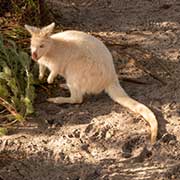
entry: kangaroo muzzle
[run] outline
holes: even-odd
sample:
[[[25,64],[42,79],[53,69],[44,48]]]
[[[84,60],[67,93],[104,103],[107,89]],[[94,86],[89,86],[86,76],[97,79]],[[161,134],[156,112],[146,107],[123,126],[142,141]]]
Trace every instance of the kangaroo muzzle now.
[[[32,52],[31,56],[33,60],[37,61],[38,60],[38,56],[36,52]]]

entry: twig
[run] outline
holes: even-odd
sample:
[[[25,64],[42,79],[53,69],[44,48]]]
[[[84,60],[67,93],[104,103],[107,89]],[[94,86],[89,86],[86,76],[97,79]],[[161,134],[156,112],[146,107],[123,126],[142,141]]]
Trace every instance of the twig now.
[[[160,78],[158,77],[156,77],[158,76],[154,74],[143,66],[139,63],[136,59],[136,57],[135,59],[132,55],[128,54],[125,54],[125,55],[130,57],[132,59],[136,60],[136,61],[135,61],[139,68],[143,70],[144,72],[148,74],[153,78],[157,80],[163,84],[164,85],[166,85],[166,82]]]
[[[51,95],[50,90],[45,86],[40,84],[40,87],[44,90],[46,91],[49,96]]]
[[[120,79],[123,81],[124,81],[137,84],[147,85],[151,83],[144,82],[139,80],[128,78],[124,77]]]
[[[143,48],[141,48],[137,46],[134,48],[138,50],[141,52],[142,52],[146,54],[150,54],[151,58],[152,59],[156,61],[156,63],[158,63],[165,72],[170,76],[172,76],[172,74],[168,68],[168,67],[163,64],[161,60],[162,59],[160,59],[151,52],[148,51]]]
[[[17,112],[15,108],[4,99],[1,97],[0,98],[0,104],[6,108],[15,118],[17,120],[23,120],[23,117]]]
[[[19,120],[15,119],[14,121],[4,124],[1,124],[0,126],[2,127],[6,127],[6,128],[13,125],[14,124]]]
[[[3,109],[0,113],[0,114],[4,114],[2,113],[6,112],[6,109]]]

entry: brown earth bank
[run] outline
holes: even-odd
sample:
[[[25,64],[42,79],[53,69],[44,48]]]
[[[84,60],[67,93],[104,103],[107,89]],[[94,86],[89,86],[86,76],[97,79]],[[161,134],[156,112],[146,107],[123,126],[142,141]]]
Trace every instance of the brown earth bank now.
[[[159,124],[159,130],[158,141],[153,147],[149,145],[149,138],[150,130],[148,124],[139,116],[133,113],[129,110],[113,102],[105,93],[95,96],[86,96],[82,105],[57,105],[46,102],[46,98],[59,95],[64,96],[68,96],[69,92],[57,84],[64,82],[60,77],[53,86],[43,85],[44,89],[40,89],[35,102],[35,115],[29,118],[23,125],[12,131],[6,136],[0,137],[0,180],[62,180],[154,180],[158,179],[161,180],[180,179],[180,65],[179,61],[180,53],[180,2],[177,0],[160,0],[156,1],[152,0],[97,0],[73,0],[64,0],[60,1],[56,0],[47,0],[46,2],[53,18],[57,25],[65,30],[68,29],[77,29],[92,33],[95,36],[103,40],[113,54],[115,65],[122,85],[129,95],[134,98],[150,107],[157,117]]]

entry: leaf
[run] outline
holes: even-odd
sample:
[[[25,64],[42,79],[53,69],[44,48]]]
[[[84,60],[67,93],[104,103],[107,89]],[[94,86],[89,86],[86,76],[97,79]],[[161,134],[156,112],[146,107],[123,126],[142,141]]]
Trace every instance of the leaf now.
[[[7,128],[1,128],[0,126],[0,136],[6,135],[8,132]]]
[[[0,81],[0,93],[1,97],[6,98],[9,96],[9,92],[8,92],[6,84],[4,84],[4,83]]]
[[[26,106],[26,115],[31,114],[34,112],[34,111],[31,100],[27,97],[25,97],[24,100],[24,102]]]

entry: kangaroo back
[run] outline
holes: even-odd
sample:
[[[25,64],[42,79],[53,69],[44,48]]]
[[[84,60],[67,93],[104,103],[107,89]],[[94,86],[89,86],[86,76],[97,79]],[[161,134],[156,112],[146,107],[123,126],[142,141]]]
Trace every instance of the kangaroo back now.
[[[128,108],[136,113],[138,113],[143,116],[144,119],[150,124],[151,130],[151,142],[153,145],[156,141],[158,128],[158,124],[156,118],[154,114],[149,108],[133,99],[129,97],[120,85],[118,81],[116,81],[106,88],[106,90],[105,90],[112,99],[116,102]]]

